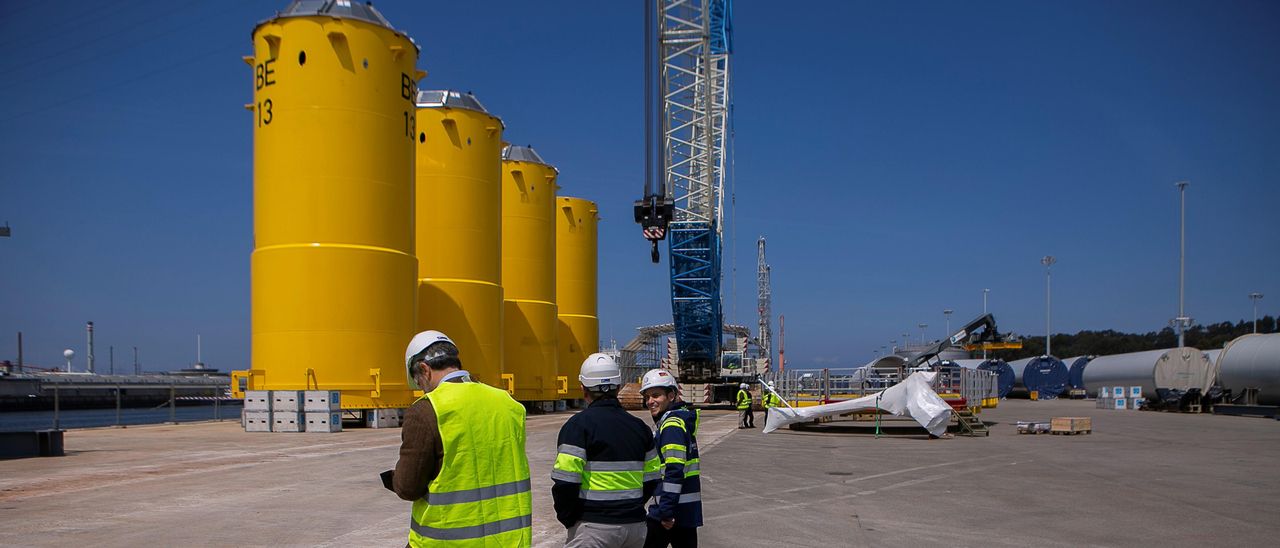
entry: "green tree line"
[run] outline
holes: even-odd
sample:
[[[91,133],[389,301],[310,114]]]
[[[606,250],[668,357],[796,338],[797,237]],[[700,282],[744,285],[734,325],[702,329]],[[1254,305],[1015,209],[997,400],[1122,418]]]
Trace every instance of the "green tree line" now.
[[[1114,330],[1083,331],[1073,334],[1055,334],[1050,338],[1053,355],[1062,358],[1092,355],[1099,356],[1177,347],[1177,335],[1172,328],[1166,326],[1163,330],[1139,334],[1119,332]],[[1185,333],[1185,345],[1203,350],[1219,349],[1235,338],[1253,332],[1253,325],[1251,321],[1223,322],[1205,325],[1195,324]],[[1024,337],[1022,349],[994,351],[989,355],[1008,361],[1043,355],[1045,350],[1044,337]],[[1277,319],[1269,315],[1258,319],[1258,333],[1277,333]]]

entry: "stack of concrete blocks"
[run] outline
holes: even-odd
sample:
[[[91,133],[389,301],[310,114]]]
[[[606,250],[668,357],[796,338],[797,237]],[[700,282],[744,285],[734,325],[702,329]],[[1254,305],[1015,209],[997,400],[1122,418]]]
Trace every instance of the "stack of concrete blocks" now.
[[[368,428],[400,428],[403,417],[403,409],[371,409],[364,411],[365,425]]]
[[[1126,389],[1122,386],[1104,387],[1099,390],[1096,406],[1099,409],[1107,409],[1124,410],[1128,408],[1128,401],[1126,397]]]
[[[340,400],[342,394],[338,391],[310,390],[303,392],[303,409],[305,420],[305,432],[342,432],[342,426]]]
[[[244,405],[242,413],[242,426],[246,432],[270,432],[272,424],[271,417],[271,391],[245,391]]]
[[[1128,386],[1127,400],[1129,405],[1128,408],[1134,410],[1140,409],[1145,402],[1141,386]]]
[[[302,407],[302,391],[288,390],[276,390],[271,392],[272,408],[272,432],[303,432],[305,428],[305,422]]]

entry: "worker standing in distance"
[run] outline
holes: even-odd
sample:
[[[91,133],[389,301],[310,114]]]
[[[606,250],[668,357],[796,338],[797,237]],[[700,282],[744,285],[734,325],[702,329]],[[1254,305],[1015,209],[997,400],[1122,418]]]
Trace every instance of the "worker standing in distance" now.
[[[414,336],[405,352],[410,384],[426,393],[405,412],[400,455],[390,482],[399,498],[413,502],[408,546],[529,546],[531,542],[531,506],[530,475],[525,449],[525,409],[505,391],[474,381],[462,367],[457,346],[440,331],[425,331]]]
[[[621,371],[612,357],[602,353],[592,353],[582,364],[579,377],[583,395],[589,407],[567,420],[559,432],[557,457],[551,473],[553,503],[557,518],[567,529],[566,548],[642,548],[646,533],[644,503],[655,491],[659,478],[659,462],[653,436],[647,425],[623,409],[616,396],[623,385]]]
[[[762,403],[765,410],[767,420],[767,413],[770,408],[781,406],[781,399],[777,394],[772,391],[764,390],[762,394]]]
[[[741,383],[736,399],[736,407],[741,413],[741,417],[739,429],[748,428],[754,428],[754,418],[752,410],[752,396],[748,390],[749,385],[745,383]]]
[[[669,371],[653,368],[642,377],[641,393],[645,400],[645,404],[658,427],[656,442],[662,463],[662,481],[655,496],[657,501],[650,506],[647,521],[648,535],[644,548],[664,548],[671,545],[676,548],[697,547],[697,528],[703,524],[700,491],[700,462],[696,436],[699,423],[699,412],[680,398],[678,386]]]

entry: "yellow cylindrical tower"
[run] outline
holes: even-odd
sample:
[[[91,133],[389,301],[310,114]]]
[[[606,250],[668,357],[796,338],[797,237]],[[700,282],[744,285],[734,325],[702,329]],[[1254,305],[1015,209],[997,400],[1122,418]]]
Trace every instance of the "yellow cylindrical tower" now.
[[[463,364],[476,380],[502,388],[502,326],[503,296],[501,272],[502,216],[502,121],[487,112],[474,96],[453,91],[421,91],[418,96],[418,138],[416,163],[417,195],[416,243],[418,259],[418,329],[444,331],[458,346]]]
[[[246,106],[254,113],[254,249],[251,260],[252,367],[248,374],[250,390],[340,390],[342,407],[352,409],[408,406],[415,399],[406,379],[402,353],[415,328],[416,261],[413,227],[415,112],[417,48],[408,36],[395,30],[372,6],[361,3],[295,2],[277,16],[258,25],[253,32],[254,56],[244,58],[253,68],[254,103]]]
[[[558,364],[559,376],[564,377],[571,387],[575,387],[580,367],[586,356],[598,351],[599,323],[597,315],[598,261],[597,237],[598,209],[596,203],[580,198],[560,196],[557,200],[556,223],[556,293],[558,312]]]
[[[555,267],[555,247],[556,241],[554,219],[557,170],[541,159],[531,147],[507,146],[502,155],[502,283],[504,293],[504,349],[503,364],[505,373],[514,375],[515,400],[527,402],[560,400],[557,372],[556,346],[557,326]]]

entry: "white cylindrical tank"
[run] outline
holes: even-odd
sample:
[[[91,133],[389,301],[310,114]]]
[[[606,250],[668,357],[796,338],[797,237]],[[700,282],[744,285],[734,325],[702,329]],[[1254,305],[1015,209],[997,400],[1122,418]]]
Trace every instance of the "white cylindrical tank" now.
[[[1021,388],[1023,387],[1023,372],[1026,366],[1031,360],[1035,359],[1035,357],[1030,357],[1017,360],[1011,362],[1007,362],[1014,372],[1014,387]]]
[[[1234,395],[1238,395],[1246,388],[1259,388],[1258,403],[1268,405],[1280,405],[1280,334],[1272,334],[1249,334],[1234,339],[1223,348],[1217,358],[1218,381],[1224,388],[1231,389]]]
[[[1195,388],[1205,391],[1212,385],[1216,376],[1214,367],[1202,351],[1189,347],[1184,347],[1096,357],[1083,370],[1083,382],[1087,391],[1093,396],[1101,387],[1124,386],[1142,386],[1144,398],[1157,399],[1157,388],[1184,390]]]
[[[1223,349],[1216,349],[1212,350],[1203,351],[1211,363],[1216,364],[1221,353]]]

